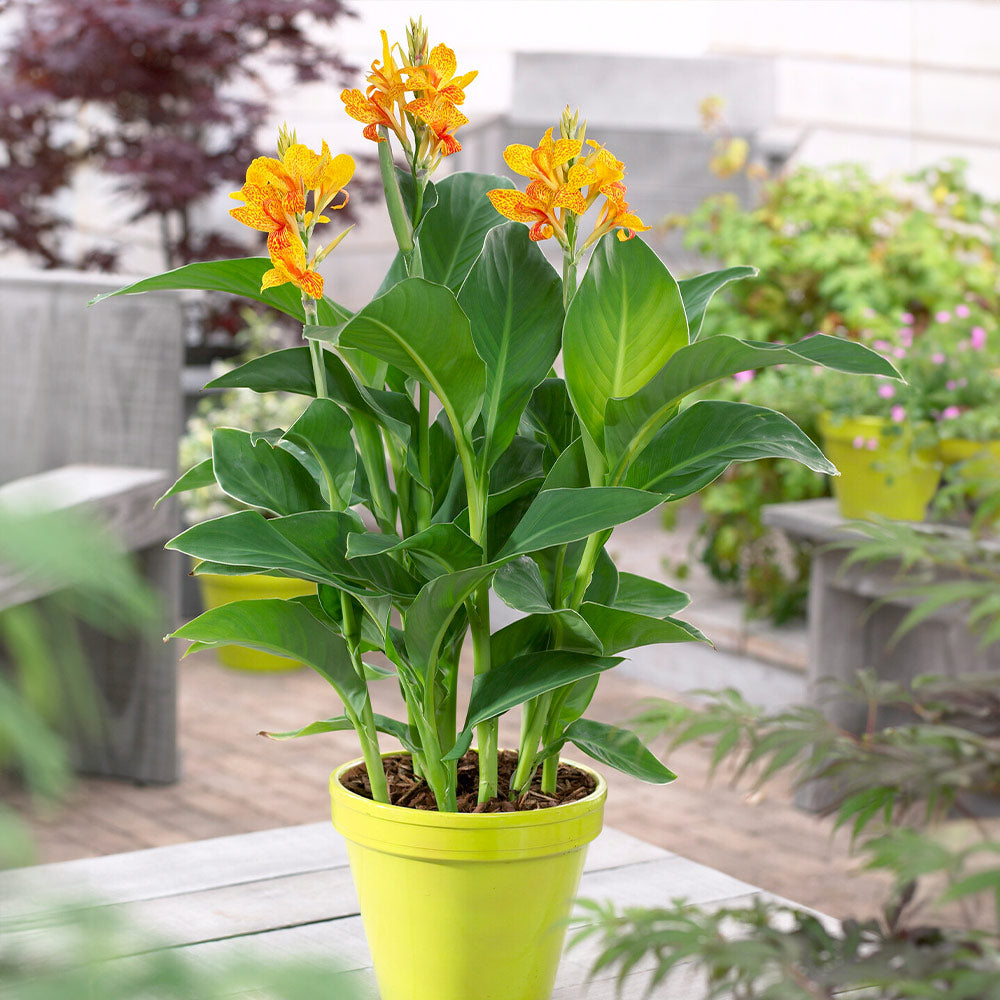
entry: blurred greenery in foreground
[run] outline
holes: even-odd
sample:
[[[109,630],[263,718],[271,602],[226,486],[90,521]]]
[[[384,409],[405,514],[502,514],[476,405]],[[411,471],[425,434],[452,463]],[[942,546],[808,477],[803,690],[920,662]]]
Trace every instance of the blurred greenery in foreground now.
[[[70,789],[73,777],[67,736],[99,732],[100,708],[79,643],[79,626],[118,635],[127,630],[160,627],[155,595],[137,575],[130,559],[89,522],[67,513],[25,515],[0,509],[0,578],[39,582],[39,592],[56,588],[46,597],[0,611],[0,781],[24,785],[37,809],[55,807]],[[110,907],[75,903],[21,920],[11,917],[9,899],[0,914],[4,919],[0,942],[0,995],[21,1000],[198,1000],[249,992],[263,1000],[311,1000],[323,996],[352,1000],[355,989],[331,963],[265,962],[248,954],[225,961],[195,962],[180,948],[160,948]],[[29,864],[35,858],[29,831],[19,815],[8,805],[0,801],[0,868]]]

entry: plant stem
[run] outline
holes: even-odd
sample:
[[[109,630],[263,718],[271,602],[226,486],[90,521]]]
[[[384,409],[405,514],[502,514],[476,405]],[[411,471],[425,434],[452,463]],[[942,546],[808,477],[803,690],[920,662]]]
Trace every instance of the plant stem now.
[[[384,141],[378,144],[378,153],[380,170],[387,208],[396,241],[405,258],[410,256],[414,250],[413,226],[405,207],[401,192],[386,128],[382,126],[379,131]]]
[[[497,718],[476,725],[476,739],[479,761],[479,775],[478,802],[484,803],[498,794],[498,761],[499,723]],[[469,615],[473,646],[474,672],[477,677],[488,672],[491,668],[489,595],[490,589],[488,582],[478,587],[472,600]]]
[[[551,698],[551,692],[547,692],[530,701],[525,707],[528,718],[520,748],[517,768],[511,782],[511,796],[522,793],[528,788],[535,772],[539,746],[546,724]]]
[[[360,740],[373,798],[375,802],[389,803],[389,797],[377,732],[367,684],[365,684],[365,695],[363,707],[355,725]],[[356,672],[364,679],[364,670],[359,651],[360,631],[352,598],[345,591],[340,591],[340,596],[343,625],[342,631]]]
[[[363,463],[366,471],[375,511],[373,511],[381,531],[388,533],[394,532],[396,526],[395,505],[386,470],[384,444],[377,425],[371,418],[357,412],[352,415],[356,438]]]
[[[432,496],[430,491],[431,471],[429,431],[429,400],[430,392],[428,386],[421,382],[418,389],[419,403],[418,438],[418,461],[422,483],[413,483],[417,520],[417,530],[422,530],[430,526],[432,511]]]

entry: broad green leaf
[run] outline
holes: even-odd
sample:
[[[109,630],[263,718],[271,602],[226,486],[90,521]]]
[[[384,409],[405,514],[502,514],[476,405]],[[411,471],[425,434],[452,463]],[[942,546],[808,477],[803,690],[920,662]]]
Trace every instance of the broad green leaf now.
[[[610,655],[648,645],[694,641],[708,642],[704,635],[691,625],[671,618],[661,619],[595,603],[583,602],[579,612],[602,643],[604,655]]]
[[[459,172],[445,177],[436,184],[437,203],[424,217],[419,234],[419,242],[424,276],[430,281],[444,285],[457,293],[481,251],[488,231],[506,221],[493,207],[486,194],[487,190],[514,187],[513,183],[504,177],[466,172]]]
[[[204,648],[234,644],[262,650],[303,662],[327,679],[343,702],[359,714],[363,710],[366,692],[365,684],[355,671],[347,646],[343,638],[317,620],[303,605],[293,601],[267,599],[234,602],[208,611],[174,632],[173,637],[194,640]]]
[[[628,730],[604,723],[586,719],[579,719],[568,727],[564,734],[565,738],[593,759],[646,782],[663,784],[675,779],[676,775],[666,767],[646,748],[635,734]]]
[[[191,263],[162,274],[139,280],[115,291],[97,296],[91,301],[91,305],[114,296],[160,290],[176,290],[185,289],[217,291],[245,297],[264,303],[302,322],[305,318],[299,288],[289,283],[260,291],[262,275],[273,266],[269,258],[240,258],[236,259]],[[319,322],[331,325],[342,322],[350,316],[350,311],[325,297],[317,302]]]
[[[592,701],[600,679],[599,674],[576,682],[572,686],[560,709],[558,719],[558,726],[560,730],[564,730],[572,723],[579,719],[589,706]]]
[[[582,438],[578,437],[558,457],[546,476],[542,487],[542,491],[564,488],[588,488],[590,484],[590,478],[587,466],[586,455]]]
[[[264,731],[259,734],[274,740],[286,740],[307,736],[335,732],[350,731],[354,729],[353,724],[346,715],[317,721],[297,730],[281,732]],[[376,730],[397,739],[410,753],[417,752],[417,748],[410,739],[409,726],[405,723],[377,713],[373,713]]]
[[[360,348],[394,365],[407,375],[428,384],[441,402],[457,433],[469,434],[480,411],[485,385],[485,367],[475,348],[468,321],[451,290],[420,278],[410,278],[398,284],[364,308],[342,328],[339,341],[342,346]]]
[[[541,492],[531,504],[498,555],[502,559],[577,540],[635,518],[659,505],[661,497],[635,489],[615,487],[597,487],[585,489],[556,489]]]
[[[504,664],[494,665],[490,671],[474,678],[463,733],[469,735],[477,724],[500,715],[536,696],[612,668],[621,662],[621,658],[596,656],[580,652],[560,650],[545,650],[522,655]],[[452,750],[445,759],[451,759]]]
[[[597,445],[603,447],[605,412],[609,399],[630,396],[651,380],[677,350],[688,343],[687,321],[678,285],[654,252],[638,238],[621,243],[609,234],[598,244],[584,278],[568,309],[563,336],[563,355],[566,383],[575,411]]]
[[[485,437],[481,450],[483,470],[489,469],[514,437],[522,413],[536,386],[547,376],[559,351],[563,318],[561,281],[523,225],[512,222],[492,229],[457,298],[470,321],[474,345],[486,364],[486,390],[482,413]]]
[[[837,471],[809,438],[788,418],[770,409],[734,402],[710,400],[695,403],[663,427],[629,467],[624,480],[626,485],[663,494],[666,498],[675,499],[690,495],[714,480],[733,462],[775,457],[795,459],[816,472],[835,475]]]
[[[580,434],[577,419],[564,382],[561,378],[548,377],[535,389],[522,417],[522,433],[532,436],[544,444],[553,460],[562,454]]]
[[[208,383],[206,388],[247,388],[259,393],[280,391],[315,397],[313,370],[308,347],[297,347],[274,352],[252,360]],[[328,395],[351,412],[362,414],[383,424],[404,444],[410,440],[410,426],[400,401],[392,394],[373,391],[361,386],[342,360],[334,352],[323,350]]]
[[[551,634],[559,638],[558,644],[560,649],[572,648],[586,652],[599,654],[603,652],[602,644],[589,625],[578,612],[568,608],[552,609],[540,572],[534,561],[526,557],[521,557],[499,568],[493,580],[493,589],[498,598],[510,607],[527,615],[537,622],[544,621]],[[504,661],[524,652],[525,646],[504,650],[501,655]]]
[[[241,511],[192,526],[167,543],[166,547],[186,553],[198,559],[235,566],[281,571],[297,578],[338,586],[342,577],[355,572],[345,556],[348,533],[362,529],[361,521],[351,512],[320,511],[267,520],[258,511]]]
[[[331,506],[341,510],[350,506],[357,462],[357,456],[352,436],[352,422],[343,409],[330,399],[320,398],[312,401],[307,408],[285,433],[284,438],[311,454],[319,465],[327,486]]]
[[[488,580],[498,567],[495,563],[482,566],[477,566],[435,578],[421,588],[404,617],[404,629],[407,653],[412,663],[424,670],[430,670],[436,663],[441,642],[455,613],[478,586]]]
[[[690,341],[695,341],[700,334],[705,312],[711,299],[720,288],[732,281],[756,276],[758,272],[757,268],[746,266],[734,266],[728,268],[711,272],[680,280],[678,284],[682,297],[690,331]]]
[[[230,428],[217,428],[212,435],[213,466],[216,480],[227,494],[251,506],[263,508],[279,515],[293,514],[311,510],[323,510],[328,506],[316,481],[293,455],[281,448],[275,448],[259,434],[254,441],[250,432]]]
[[[666,617],[686,608],[691,598],[686,594],[660,582],[626,572],[619,573],[617,593],[611,603],[615,608],[660,618]]]
[[[492,584],[494,593],[509,607],[527,614],[550,614],[553,610],[550,596],[547,592],[538,567],[533,560],[524,555],[498,568]]]
[[[899,377],[892,365],[878,354],[859,344],[840,338],[816,335],[790,345],[747,342],[721,335],[680,348],[652,380],[629,398],[610,400],[605,413],[605,446],[612,466],[621,461],[627,461],[647,444],[657,430],[673,417],[680,402],[693,391],[742,371],[779,365],[820,365],[841,372]]]
[[[169,497],[183,492],[208,486],[215,485],[216,481],[214,473],[212,459],[208,458],[199,463],[181,475],[177,480],[155,503],[158,504]]]
[[[483,551],[465,531],[450,522],[433,525],[404,539],[397,536],[370,532],[352,534],[348,540],[348,557],[352,558],[396,551],[408,551],[416,557],[423,556],[420,567],[427,573],[429,578],[481,565],[483,561]]]

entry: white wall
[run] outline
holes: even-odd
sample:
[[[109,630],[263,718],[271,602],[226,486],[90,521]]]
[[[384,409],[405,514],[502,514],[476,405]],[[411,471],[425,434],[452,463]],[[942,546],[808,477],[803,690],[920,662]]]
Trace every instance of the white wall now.
[[[803,161],[821,164],[857,158],[880,172],[905,171],[947,157],[962,157],[970,163],[970,182],[985,192],[1000,198],[1000,3],[992,0],[739,0],[712,0],[709,33],[711,51],[721,54],[764,57],[775,59],[779,123],[804,130],[805,140],[797,156]]]

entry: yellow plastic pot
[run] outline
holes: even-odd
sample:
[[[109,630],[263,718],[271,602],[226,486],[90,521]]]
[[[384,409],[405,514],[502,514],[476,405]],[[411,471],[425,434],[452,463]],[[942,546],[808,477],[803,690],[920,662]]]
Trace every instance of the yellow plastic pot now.
[[[217,574],[200,574],[196,577],[199,583],[203,604],[206,610],[242,600],[275,598],[287,599],[316,593],[316,584],[292,578],[255,574],[240,576],[232,576]],[[216,655],[221,663],[232,668],[260,672],[293,670],[302,667],[301,662],[255,649],[232,645],[217,648]]]
[[[1000,478],[1000,441],[978,442],[965,439],[952,438],[939,441],[939,452],[942,462],[946,465],[961,465],[960,473],[967,479],[977,479]]]
[[[424,811],[376,803],[344,789],[339,777],[361,761],[353,761],[335,770],[330,781],[333,824],[347,842],[350,863],[382,1000],[549,1000],[563,946],[567,918],[579,884],[587,846],[601,831],[607,784],[597,773],[597,789],[585,799],[553,808],[524,812],[477,814]]]
[[[864,518],[875,515],[901,520],[922,521],[940,480],[940,468],[934,449],[914,449],[912,429],[906,428],[899,432],[889,420],[879,417],[855,417],[836,421],[827,413],[820,417],[820,427],[827,456],[841,474],[833,480],[833,489],[841,515],[846,518]]]

